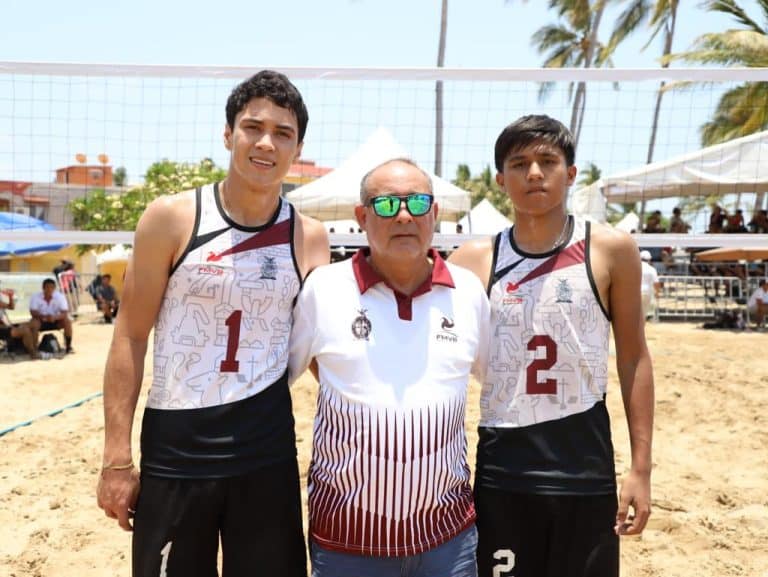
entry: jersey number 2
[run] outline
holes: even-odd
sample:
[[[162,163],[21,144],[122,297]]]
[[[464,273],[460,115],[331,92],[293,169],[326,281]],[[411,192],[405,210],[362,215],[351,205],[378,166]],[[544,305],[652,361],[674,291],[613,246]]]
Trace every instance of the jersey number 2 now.
[[[545,371],[550,369],[557,361],[557,345],[553,339],[547,335],[536,335],[528,342],[527,349],[535,353],[541,347],[545,349],[545,356],[542,358],[536,358],[526,367],[526,394],[546,394],[553,395],[557,393],[557,383],[556,379],[549,378],[542,382],[538,381],[538,371]]]
[[[220,368],[220,372],[238,372],[239,368],[239,363],[236,359],[237,350],[239,345],[239,340],[242,314],[242,310],[234,310],[226,320],[224,324],[228,327],[227,342],[227,346],[225,359],[221,361]]]

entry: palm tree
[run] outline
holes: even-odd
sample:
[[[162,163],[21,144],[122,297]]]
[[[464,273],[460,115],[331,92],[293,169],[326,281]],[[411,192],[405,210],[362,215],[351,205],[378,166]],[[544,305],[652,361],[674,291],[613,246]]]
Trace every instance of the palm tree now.
[[[441,176],[442,172],[443,125],[443,83],[439,79],[436,83],[436,93],[435,110],[436,116],[435,127],[436,131],[435,144],[435,164],[434,171],[437,176]],[[444,64],[445,51],[447,27],[447,18],[448,0],[442,0],[441,15],[441,20],[438,51],[437,67],[441,68]]]
[[[609,0],[549,0],[549,7],[556,10],[561,21],[556,24],[547,25],[535,32],[532,38],[532,42],[539,52],[545,55],[544,67],[578,67],[589,68],[594,66],[600,67],[609,62],[610,51],[600,44],[597,38],[600,24],[605,8]],[[586,100],[586,82],[577,82],[574,94],[573,83],[569,87],[569,93],[573,95],[573,99],[570,129],[577,145],[580,135],[584,116]],[[540,90],[540,98],[546,97],[554,83],[544,83]]]
[[[597,181],[601,178],[602,170],[594,163],[590,161],[583,170],[580,171],[580,177],[576,184],[580,187],[585,187],[590,185]]]
[[[768,0],[756,0],[761,10],[765,26],[760,25],[748,15],[736,0],[709,0],[703,4],[706,9],[727,14],[741,24],[742,28],[700,35],[694,42],[692,48],[685,52],[671,55],[666,60],[682,59],[687,62],[754,67],[768,67]],[[703,145],[710,145],[747,135],[768,128],[768,82],[747,82],[725,92],[721,97],[711,120],[705,123],[700,130]],[[758,193],[754,207],[762,208],[764,195]]]
[[[671,52],[674,37],[677,13],[679,5],[679,0],[655,0],[655,3],[650,0],[632,0],[618,18],[608,44],[607,49],[612,52],[618,44],[631,34],[636,31],[640,24],[651,14],[649,25],[651,29],[651,35],[643,50],[651,43],[661,30],[664,30],[664,42],[662,56],[662,68],[668,68],[670,63],[667,58]],[[657,134],[659,117],[665,82],[661,81],[657,94],[647,155],[647,163],[652,163]],[[639,217],[643,222],[646,202],[642,200]]]

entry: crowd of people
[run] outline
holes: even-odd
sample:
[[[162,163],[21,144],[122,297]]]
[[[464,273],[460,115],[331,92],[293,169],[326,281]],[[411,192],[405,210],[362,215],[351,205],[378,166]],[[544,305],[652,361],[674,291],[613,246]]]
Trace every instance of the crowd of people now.
[[[716,203],[711,205],[711,212],[706,232],[711,234],[734,233],[750,233],[763,234],[768,233],[768,211],[761,209],[755,211],[750,221],[746,223],[742,209],[736,209],[730,214],[723,208]],[[671,233],[686,234],[691,230],[691,226],[682,217],[682,213],[680,207],[675,207],[671,217],[668,222],[668,227],[664,225],[661,210],[655,210],[647,216],[643,232],[648,233]]]

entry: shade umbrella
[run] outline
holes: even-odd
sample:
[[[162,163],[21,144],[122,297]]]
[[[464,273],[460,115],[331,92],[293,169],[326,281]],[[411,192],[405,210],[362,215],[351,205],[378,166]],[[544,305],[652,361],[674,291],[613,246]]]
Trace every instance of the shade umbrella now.
[[[0,212],[0,230],[5,231],[39,231],[43,232],[56,230],[56,228],[44,221],[30,216],[16,213],[4,212]],[[25,241],[21,242],[9,241],[0,241],[0,257],[7,256],[14,256],[42,252],[55,251],[68,245],[66,244],[50,242],[42,241]]]
[[[768,246],[762,247],[725,247],[706,250],[696,253],[695,259],[701,261],[745,261],[768,260]]]

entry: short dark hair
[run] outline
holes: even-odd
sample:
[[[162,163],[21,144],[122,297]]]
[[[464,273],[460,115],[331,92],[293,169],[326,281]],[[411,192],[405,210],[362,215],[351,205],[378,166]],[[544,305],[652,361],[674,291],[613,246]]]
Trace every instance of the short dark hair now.
[[[235,118],[253,98],[266,98],[275,104],[292,112],[296,118],[298,127],[298,142],[303,142],[308,122],[308,113],[302,97],[299,91],[284,74],[270,70],[263,70],[237,85],[230,94],[226,106],[226,118],[230,129],[234,129]]]
[[[102,280],[103,279],[107,279],[111,280],[111,274],[107,274],[109,273],[101,275]]]
[[[517,151],[535,142],[545,142],[559,148],[565,157],[567,166],[572,166],[575,161],[575,147],[572,134],[561,122],[546,115],[527,115],[519,118],[504,128],[496,140],[495,149],[495,165],[498,172],[503,172],[503,165],[510,152]]]
[[[45,278],[42,284],[43,289],[48,285],[53,285],[55,288],[56,284],[56,281],[52,278]]]

